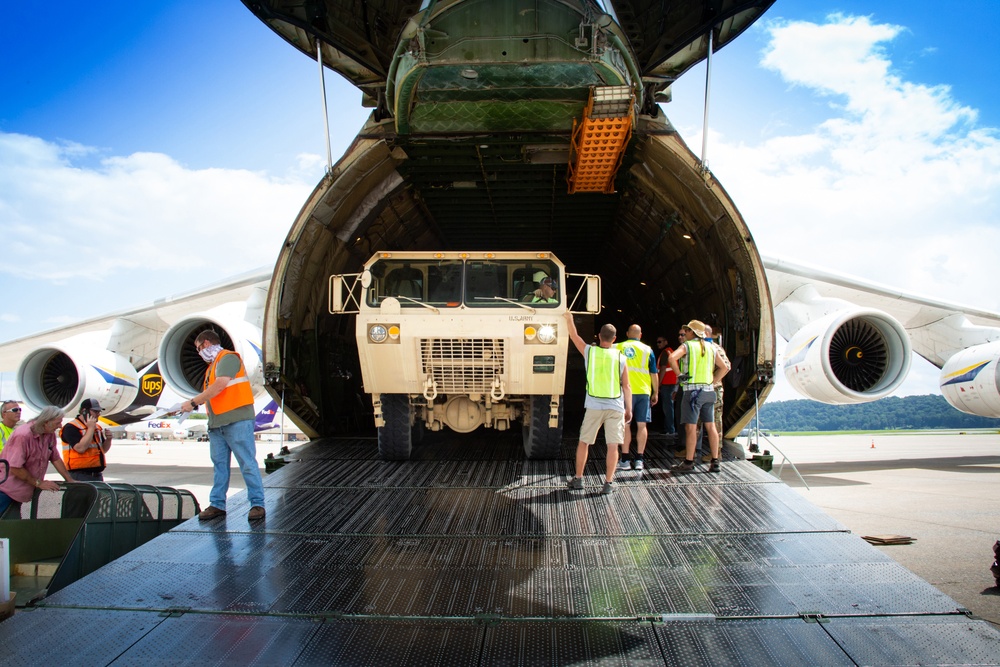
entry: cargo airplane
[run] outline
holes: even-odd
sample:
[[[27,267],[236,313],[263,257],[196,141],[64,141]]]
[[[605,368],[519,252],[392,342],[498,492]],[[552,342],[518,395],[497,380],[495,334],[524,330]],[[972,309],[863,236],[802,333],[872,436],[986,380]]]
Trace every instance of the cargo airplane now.
[[[183,397],[198,391],[204,368],[191,343],[201,330],[213,328],[244,357],[256,396],[267,391],[311,438],[343,432],[371,419],[372,401],[364,399],[352,316],[330,312],[330,276],[354,273],[377,252],[400,250],[461,250],[476,256],[498,251],[552,250],[570,270],[602,275],[603,316],[621,327],[639,320],[648,331],[667,331],[695,317],[717,326],[733,363],[725,394],[725,433],[731,437],[747,424],[774,384],[776,335],[788,340],[783,371],[804,397],[831,403],[876,401],[898,389],[908,372],[913,351],[941,368],[940,389],[951,405],[970,414],[1000,417],[1000,314],[932,300],[760,254],[747,224],[722,185],[688,147],[661,110],[676,78],[733,40],[769,8],[771,0],[651,4],[626,0],[593,1],[385,2],[359,13],[340,1],[245,0],[246,7],[289,44],[355,84],[372,113],[348,150],[325,174],[291,225],[274,267],[139,307],[0,345],[0,367],[15,368],[18,393],[32,409],[51,403],[73,409],[85,398],[98,399],[111,423],[135,423],[153,410],[164,383]],[[415,395],[426,380],[417,369],[410,377]]]

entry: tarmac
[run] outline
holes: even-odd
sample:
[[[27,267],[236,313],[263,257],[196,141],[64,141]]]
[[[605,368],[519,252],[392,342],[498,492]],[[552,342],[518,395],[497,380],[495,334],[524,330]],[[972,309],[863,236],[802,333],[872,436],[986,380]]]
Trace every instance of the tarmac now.
[[[774,454],[774,473],[852,532],[862,536],[901,535],[912,538],[911,544],[876,547],[959,603],[972,614],[1000,627],[1000,592],[989,569],[993,561],[992,545],[1000,536],[995,495],[1000,487],[1000,434],[996,431],[889,434],[762,437],[759,448]],[[169,441],[147,442],[119,441],[112,446],[105,481],[177,487],[191,491],[204,509],[213,478],[207,443]],[[258,442],[258,462],[279,449],[279,442]],[[230,496],[244,489],[239,470],[232,468]],[[52,471],[46,478],[59,479]]]

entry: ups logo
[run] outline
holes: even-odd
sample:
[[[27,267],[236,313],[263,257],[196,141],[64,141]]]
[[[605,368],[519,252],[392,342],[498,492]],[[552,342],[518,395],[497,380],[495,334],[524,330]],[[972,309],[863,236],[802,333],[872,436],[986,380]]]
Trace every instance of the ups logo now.
[[[141,382],[141,388],[143,393],[150,397],[156,397],[162,392],[163,386],[163,380],[161,375],[157,374],[147,374],[142,377]]]

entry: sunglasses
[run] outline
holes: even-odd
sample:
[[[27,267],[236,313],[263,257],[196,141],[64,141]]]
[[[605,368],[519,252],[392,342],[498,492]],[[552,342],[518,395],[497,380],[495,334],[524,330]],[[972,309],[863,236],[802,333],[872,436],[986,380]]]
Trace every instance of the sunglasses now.
[[[21,412],[21,408],[17,407],[19,408],[11,408],[5,411],[6,412],[12,412],[19,413]]]

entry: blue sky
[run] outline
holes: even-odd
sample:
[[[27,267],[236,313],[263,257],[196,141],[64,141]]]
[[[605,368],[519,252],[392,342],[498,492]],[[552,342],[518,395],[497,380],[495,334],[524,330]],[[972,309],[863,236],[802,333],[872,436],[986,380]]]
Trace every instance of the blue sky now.
[[[294,216],[323,173],[325,159],[316,63],[285,44],[236,0],[80,3],[60,0],[43,4],[15,3],[6,8],[0,31],[0,225],[4,246],[0,272],[6,298],[0,305],[0,340],[7,340],[184,291],[272,262]],[[778,0],[762,21],[715,56],[707,160],[744,215],[762,252],[812,263],[938,298],[1000,311],[994,268],[1000,263],[1000,99],[1000,46],[989,32],[1000,20],[1000,1],[974,0],[961,3],[961,11],[943,11],[941,3]],[[357,90],[328,71],[327,86],[335,159],[342,154],[367,115]],[[679,81],[666,112],[696,153],[700,152],[704,66],[698,66]],[[936,385],[930,367],[918,368],[906,391],[924,393]]]

